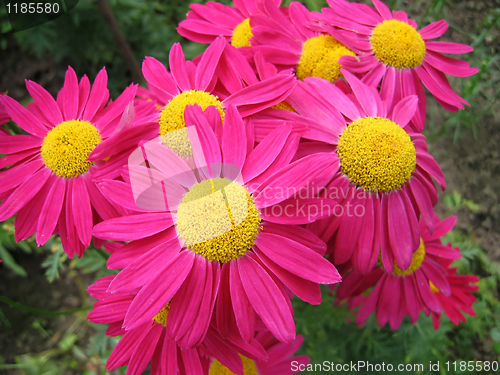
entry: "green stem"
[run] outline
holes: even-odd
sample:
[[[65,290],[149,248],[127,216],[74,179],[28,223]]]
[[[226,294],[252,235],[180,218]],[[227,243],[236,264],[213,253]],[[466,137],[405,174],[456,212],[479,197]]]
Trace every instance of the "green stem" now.
[[[38,309],[24,305],[20,303],[13,301],[8,298],[4,296],[0,296],[0,301],[5,303],[12,307],[29,312],[37,314],[50,316],[67,315],[88,310],[93,306],[86,306],[79,308],[67,310],[59,311],[51,311]]]

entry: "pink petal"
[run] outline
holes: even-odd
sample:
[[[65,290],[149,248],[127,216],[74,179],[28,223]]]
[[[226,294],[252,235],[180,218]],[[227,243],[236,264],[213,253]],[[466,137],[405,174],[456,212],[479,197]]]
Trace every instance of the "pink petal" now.
[[[78,79],[74,70],[69,66],[65,76],[64,85],[62,91],[63,114],[66,121],[78,118],[77,117],[78,109],[79,94],[78,83]]]
[[[464,44],[448,42],[428,41],[425,44],[427,50],[430,50],[435,52],[453,54],[463,54],[473,52],[474,48],[470,46]]]
[[[341,69],[342,74],[351,87],[356,97],[367,116],[377,116],[378,114],[376,101],[375,97],[376,94],[371,87],[364,85],[361,81],[348,71]]]
[[[80,81],[79,85],[78,86],[79,93],[78,100],[78,112],[76,116],[77,120],[78,119],[82,118],[83,112],[86,106],[90,91],[90,82],[87,76],[85,74]]]
[[[134,300],[131,304],[124,321],[124,326],[127,330],[131,330],[147,322],[155,316],[172,298],[185,280],[193,264],[195,253],[191,251],[183,251],[145,285],[136,296]]]
[[[217,65],[225,46],[227,42],[224,38],[216,38],[214,42],[207,48],[203,54],[201,59],[197,67],[195,79],[195,83],[194,88],[197,90],[206,90],[215,72]]]
[[[92,120],[99,109],[102,103],[109,94],[107,87],[107,83],[108,79],[106,69],[102,68],[97,75],[94,81],[87,104],[83,113],[82,119],[86,121]]]
[[[236,323],[242,338],[247,342],[251,341],[255,334],[255,312],[245,293],[236,261],[230,261],[230,287],[231,299],[236,320]]]
[[[132,354],[128,363],[127,370],[130,374],[139,374],[143,372],[146,368],[153,355],[155,349],[162,332],[162,326],[159,324],[153,324],[151,328],[147,332],[147,333],[138,344]]]
[[[54,126],[59,124],[63,122],[63,118],[55,100],[43,87],[32,81],[26,80],[26,85],[28,90],[42,112],[45,116]],[[9,97],[4,97],[4,105],[6,101],[5,99]]]
[[[27,132],[43,139],[37,139],[34,137],[30,137],[34,140],[31,142],[37,142],[39,146],[47,133],[46,127],[42,124],[38,118],[16,101],[8,96],[4,94],[2,101],[8,114],[14,122]],[[23,137],[27,139],[30,136],[24,135],[16,135],[15,138]],[[1,137],[0,141],[5,142],[6,139],[13,138],[9,136],[10,137]],[[1,148],[0,153],[12,153],[10,152],[4,152]]]
[[[144,76],[148,83],[148,84],[153,85],[158,88],[161,92],[161,99],[165,104],[174,96],[179,95],[179,90],[171,75],[167,70],[163,64],[153,57],[146,56],[143,62],[142,67],[142,71]]]
[[[189,80],[184,54],[181,46],[179,43],[175,43],[171,48],[169,58],[169,65],[172,76],[177,85],[182,91],[186,91],[190,90],[195,89],[191,84]]]
[[[85,247],[89,246],[92,236],[93,221],[90,200],[86,186],[82,176],[79,176],[73,179],[72,202],[72,210],[75,226],[77,230],[78,236]]]
[[[44,166],[43,162],[40,157],[36,159],[25,164],[17,165],[4,171],[0,171],[0,177],[2,184],[0,187],[0,193],[6,192],[14,188],[19,185],[37,171]]]
[[[225,112],[224,125],[222,131],[222,140],[221,144],[222,148],[222,160],[224,165],[230,163],[237,166],[241,170],[243,167],[246,157],[246,138],[245,127],[241,117],[234,106],[230,105]]]
[[[321,255],[324,255],[326,251],[326,244],[321,240],[314,234],[308,230],[298,226],[294,226],[275,224],[273,223],[263,222],[261,232],[267,232],[289,238],[290,239],[312,249]]]
[[[278,340],[284,342],[289,342],[295,339],[295,324],[285,296],[282,293],[280,289],[269,275],[253,258],[250,253],[236,260],[243,287],[251,304],[269,330],[273,333]]]
[[[441,21],[434,22],[420,30],[419,32],[423,39],[425,40],[437,38],[441,36],[445,33],[448,28],[448,23],[444,20],[439,20]]]
[[[140,214],[111,219],[98,224],[94,228],[94,235],[99,238],[118,241],[130,241],[150,236],[168,228],[174,224],[170,214],[160,213],[147,213],[145,214]]]
[[[217,306],[216,311],[216,316],[217,328],[222,337],[226,338],[229,334],[231,329],[231,316],[233,313],[230,291],[230,263],[223,263],[220,276],[220,285],[218,297],[216,302]]]
[[[442,171],[438,164],[433,157],[429,154],[425,152],[417,152],[417,164],[430,174],[438,183],[442,190],[444,191],[446,187],[445,179]]]
[[[65,197],[66,185],[66,180],[54,174],[51,178],[52,185],[48,193],[44,204],[40,214],[40,219],[38,222],[36,240],[38,246],[44,245],[53,233],[58,221]]]
[[[384,4],[381,1],[377,0],[372,0],[373,3],[375,7],[380,14],[382,16],[384,20],[389,20],[393,19],[390,9]]]
[[[388,196],[388,217],[389,241],[395,258],[398,265],[402,270],[406,270],[410,266],[414,249],[412,243],[411,231],[409,219],[406,212],[401,192],[391,192]]]
[[[118,343],[113,350],[106,363],[106,369],[111,370],[123,365],[127,364],[130,357],[137,346],[137,343],[141,341],[148,332],[149,330],[141,329],[139,330],[133,330],[125,333],[125,334]]]

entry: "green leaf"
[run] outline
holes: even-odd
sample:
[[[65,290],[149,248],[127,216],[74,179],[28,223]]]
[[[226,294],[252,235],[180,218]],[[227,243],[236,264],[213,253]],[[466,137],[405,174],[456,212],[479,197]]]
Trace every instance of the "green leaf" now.
[[[1,258],[4,264],[14,272],[20,276],[25,277],[27,277],[27,273],[24,269],[24,268],[18,265],[13,258],[9,251],[7,251],[0,243],[0,260]]]
[[[48,256],[46,260],[41,264],[46,270],[45,274],[48,280],[51,284],[56,278],[59,278],[59,269],[63,267],[63,259],[65,259],[66,255],[63,250],[61,244],[54,253]]]

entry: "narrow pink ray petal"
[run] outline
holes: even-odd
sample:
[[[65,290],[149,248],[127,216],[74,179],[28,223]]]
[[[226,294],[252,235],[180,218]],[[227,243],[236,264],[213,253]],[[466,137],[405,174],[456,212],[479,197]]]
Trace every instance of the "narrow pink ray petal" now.
[[[398,277],[388,276],[385,280],[384,284],[381,291],[380,296],[377,303],[377,309],[376,313],[378,322],[381,327],[385,325],[389,320],[392,317],[397,315],[399,306],[399,302],[401,298],[401,290],[398,286]]]
[[[418,303],[419,299],[417,295],[418,293],[415,287],[414,281],[414,277],[403,277],[403,293],[405,297],[405,300],[410,317],[412,324],[413,324],[418,320],[418,316],[421,308]]]
[[[267,256],[274,262],[283,268],[302,278],[321,284],[329,284],[338,282],[342,279],[333,264],[309,248],[301,244],[279,235],[260,232],[256,239],[255,243],[263,253]],[[288,249],[286,253],[280,251],[284,248]]]
[[[394,17],[394,19],[408,23],[408,15],[403,11],[394,10],[392,13]]]
[[[425,276],[421,270],[417,270],[414,274],[416,278],[416,287],[419,292],[423,302],[430,310],[437,313],[441,313],[441,307],[434,293],[431,291],[428,280]]]
[[[451,230],[452,230],[457,220],[457,216],[451,216],[441,221],[439,221],[436,225],[435,230],[430,239],[436,239],[443,236]]]
[[[244,181],[249,181],[264,172],[272,163],[277,157],[283,148],[286,141],[292,129],[290,125],[283,124],[271,132],[265,139],[260,142],[246,158],[245,163],[242,169],[242,174]]]
[[[261,232],[267,232],[289,238],[294,241],[299,243],[312,249],[321,255],[324,255],[326,251],[326,244],[322,241],[318,237],[308,230],[298,226],[294,226],[275,224],[273,223],[263,222]]]
[[[29,178],[37,171],[44,166],[42,159],[40,157],[32,161],[30,161],[25,164],[16,165],[15,167],[2,171],[0,171],[0,178],[2,183],[0,186],[0,193],[8,191],[14,188],[19,185],[28,178]]]
[[[197,351],[197,349],[186,349],[180,351],[183,361],[185,369],[185,374],[200,375],[204,375],[203,369],[200,360],[200,356]]]
[[[69,66],[65,76],[65,80],[63,88],[61,91],[62,93],[62,100],[63,106],[62,110],[65,121],[76,119],[78,112],[79,98],[78,79],[74,70]]]
[[[462,60],[455,59],[436,53],[432,51],[427,51],[425,61],[437,69],[447,74],[458,77],[468,77],[477,73],[480,70],[477,68],[470,68],[468,63]]]
[[[47,129],[38,118],[16,101],[5,94],[2,98],[2,102],[10,118],[25,131],[41,138],[45,137],[47,133]],[[33,139],[32,143],[39,142],[41,145],[41,140],[34,137],[30,137]],[[0,140],[6,143],[6,138],[13,138],[11,137],[1,137]],[[23,137],[27,139],[29,136],[25,135],[15,136],[16,138]],[[0,153],[11,153],[2,151]],[[25,147],[29,149],[29,146]]]
[[[421,167],[426,171],[436,180],[443,191],[446,189],[446,184],[444,176],[442,171],[435,159],[429,154],[424,152],[417,152],[417,164]]]
[[[36,241],[38,246],[44,245],[53,233],[58,221],[65,197],[66,185],[66,180],[55,175],[52,175],[51,181],[52,185],[48,193],[39,217],[37,229]]]
[[[173,226],[173,221],[171,215],[166,213],[145,213],[147,214],[142,214],[127,216],[116,218],[97,224],[94,228],[94,235],[99,238],[117,241],[131,241],[147,237]]]
[[[137,342],[140,342],[143,338],[148,333],[148,329],[141,329],[139,330],[135,330],[125,333],[125,334],[115,347],[108,359],[106,363],[106,369],[111,370],[126,364],[131,355],[137,346]]]
[[[342,264],[346,262],[351,258],[353,253],[356,248],[356,244],[359,240],[360,234],[363,229],[362,227],[363,221],[348,209],[351,207],[356,207],[363,204],[362,202],[363,198],[359,199],[353,195],[353,198],[349,198],[343,202],[343,206],[342,215],[339,215],[340,224],[338,230],[335,240],[334,251],[334,260],[335,264]]]
[[[279,266],[270,259],[256,246],[254,246],[253,250],[265,266],[278,277],[281,281],[286,286],[296,295],[301,299],[311,304],[316,305],[320,304],[322,300],[321,291],[319,284],[302,278],[290,272]]]
[[[474,48],[470,46],[464,44],[449,42],[427,41],[425,44],[427,50],[430,50],[435,52],[453,54],[463,54],[473,52]]]
[[[378,65],[380,65],[380,63],[376,57],[368,55],[366,56],[356,56],[344,55],[339,58],[338,62],[342,67],[344,69],[350,72],[355,73],[365,73],[376,67]]]
[[[391,192],[388,196],[388,228],[389,242],[396,261],[398,265],[402,270],[406,270],[410,266],[412,259],[412,255],[415,250],[412,245],[410,222],[406,212],[403,200],[399,192]]]
[[[231,316],[233,313],[230,291],[230,263],[235,261],[230,261],[232,262],[224,263],[222,266],[220,274],[220,286],[218,296],[216,303],[216,316],[217,328],[221,336],[225,338],[229,335],[231,328]]]
[[[246,159],[246,143],[247,143],[244,123],[237,111],[235,106],[231,105],[226,109],[224,123],[222,131],[222,160],[224,164],[230,163],[237,166],[241,170]]]
[[[90,89],[90,82],[87,76],[88,75],[84,75],[80,81],[79,85],[78,86],[78,109],[76,117],[77,119],[81,119],[89,97]]]
[[[42,168],[27,179],[13,191],[8,198],[4,200],[0,207],[0,221],[5,221],[16,213],[26,205],[42,188],[50,176],[51,172],[48,168]]]
[[[414,116],[417,110],[418,104],[418,97],[415,95],[411,95],[406,97],[400,101],[396,104],[393,110],[392,120],[403,128],[407,127],[406,126]]]
[[[342,74],[351,87],[353,91],[361,106],[365,112],[367,116],[377,116],[378,112],[377,107],[375,96],[376,94],[371,87],[364,85],[361,81],[348,71],[341,69]]]
[[[383,18],[385,20],[389,20],[393,19],[393,17],[389,8],[379,0],[372,0],[373,3],[375,7]]]
[[[423,262],[421,268],[424,274],[428,280],[434,284],[434,285],[444,296],[449,297],[451,294],[451,290],[450,285],[446,277],[445,270],[434,262]]]
[[[157,344],[159,339],[162,332],[162,326],[159,324],[153,324],[147,333],[137,345],[128,363],[127,370],[130,374],[138,374],[143,373],[152,357]]]
[[[430,198],[425,188],[419,180],[415,178],[411,178],[408,184],[407,183],[408,188],[407,189],[409,197],[412,198],[413,204],[417,207],[420,214],[430,233],[434,233],[435,224],[433,218],[433,206]]]
[[[72,195],[72,208],[73,218],[78,235],[81,241],[86,247],[89,246],[92,236],[93,221],[90,200],[83,176],[78,176],[73,178]]]
[[[447,31],[448,27],[448,23],[444,20],[439,20],[441,21],[434,22],[425,27],[418,31],[424,40],[427,40],[437,38],[441,36]]]
[[[124,321],[124,327],[128,330],[132,330],[152,319],[172,298],[185,280],[192,267],[195,253],[191,251],[184,251],[180,253],[151,279],[144,286],[131,304]]]
[[[113,120],[122,115],[125,109],[130,102],[134,100],[137,90],[137,85],[131,84],[122,92],[118,98],[107,106],[104,110],[103,114],[94,120],[94,124],[97,129],[101,131],[101,136],[106,137],[111,135],[115,129],[111,124]]]
[[[395,68],[388,67],[384,76],[381,87],[380,92],[381,99],[385,101],[390,109],[392,105],[395,92],[396,76],[396,72]]]
[[[146,56],[143,62],[142,67],[142,71],[145,78],[149,84],[153,85],[159,89],[162,92],[161,99],[166,103],[173,97],[179,94],[179,90],[171,75],[167,70],[163,64],[153,57]]]
[[[27,155],[34,154],[39,152],[39,148],[44,140],[35,136],[27,135],[8,135],[10,136],[0,137],[0,154],[12,154],[22,152],[22,156]],[[5,166],[9,166],[17,161],[13,161]],[[31,150],[29,153],[24,153],[23,151]],[[38,149],[36,150],[32,150],[29,149]],[[2,159],[6,157],[5,155]]]
[[[336,214],[338,212],[339,206],[336,201],[330,199],[320,198],[290,198],[290,199],[283,201],[272,206],[261,209],[260,217],[265,220],[274,223],[280,224],[299,225],[306,224],[329,217]]]
[[[247,255],[236,259],[243,287],[252,306],[259,315],[267,327],[279,341],[288,342],[295,340],[295,324],[292,315],[288,306],[288,301],[270,276],[253,258],[248,252]]]
[[[243,374],[244,369],[243,364],[240,357],[227,345],[223,339],[217,332],[214,328],[210,327],[204,341],[204,345],[210,348],[210,354],[219,360],[219,362],[229,369],[231,371],[236,374]]]
[[[382,63],[380,63],[373,67],[366,75],[365,74],[361,80],[363,83],[369,85],[369,86],[378,87],[382,79],[385,75],[388,68],[389,67]]]
[[[26,86],[30,94],[33,98],[42,112],[43,112],[45,116],[54,126],[59,124],[63,122],[63,118],[55,100],[43,87],[36,83],[32,81],[26,80]],[[7,96],[4,99],[4,106],[6,101]]]
[[[377,283],[373,289],[370,294],[361,307],[357,315],[356,320],[356,324],[359,326],[365,323],[370,314],[372,313],[376,306],[384,283],[386,281],[387,277],[384,275]]]
[[[378,200],[377,198],[370,194],[368,198],[365,202],[359,200],[358,204],[362,204],[364,207],[364,214],[362,218],[356,218],[360,221],[362,221],[362,229],[359,234],[358,240],[352,256],[352,262],[355,270],[362,274],[366,274],[370,272],[375,265],[378,255],[378,249],[375,251],[376,255],[375,257],[373,253],[373,245],[378,229],[376,225],[377,221],[375,215],[374,200]]]
[[[88,121],[92,120],[97,112],[101,106],[101,104],[109,94],[107,87],[108,78],[105,68],[102,68],[97,75],[94,81],[87,104],[86,105],[82,117],[83,120]]]
[[[168,316],[167,329],[167,334],[169,338],[175,341],[179,340],[188,330],[192,325],[197,316],[203,295],[204,287],[207,277],[207,268],[206,259],[199,255],[195,255],[192,268],[186,279],[172,299]]]
[[[231,299],[236,320],[236,323],[242,338],[247,342],[251,341],[255,334],[255,312],[245,292],[240,276],[236,262],[233,261],[229,263],[230,265],[230,287]]]
[[[434,96],[442,101],[458,108],[464,109],[461,103],[447,95],[448,93],[441,86],[429,73],[423,66],[420,66],[415,69],[415,71],[424,85]]]
[[[206,50],[203,54],[201,59],[198,65],[196,70],[195,83],[194,88],[197,90],[206,90],[209,84],[212,79],[216,69],[218,62],[225,47],[227,43],[225,39],[219,37],[214,40]]]
[[[169,60],[169,65],[172,76],[177,85],[181,91],[186,91],[195,89],[191,84],[189,80],[184,54],[181,46],[179,43],[175,43],[172,47],[170,51]]]

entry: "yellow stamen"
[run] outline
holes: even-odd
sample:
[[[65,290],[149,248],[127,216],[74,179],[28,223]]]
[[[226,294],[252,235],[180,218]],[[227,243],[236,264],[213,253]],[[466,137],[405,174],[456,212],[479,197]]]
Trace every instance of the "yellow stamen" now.
[[[214,360],[210,366],[209,375],[236,375],[217,360]],[[240,354],[243,363],[244,369],[244,375],[258,375],[259,373],[256,365],[254,361]]]
[[[210,106],[215,106],[218,110],[221,116],[221,120],[224,121],[224,111],[222,107],[222,103],[217,99],[219,98],[204,91],[198,90],[189,90],[181,93],[172,98],[163,109],[161,113],[159,123],[161,136],[164,144],[178,154],[179,156],[184,157],[192,155],[191,144],[187,134],[184,113],[186,106],[194,104],[198,104],[204,110]]]
[[[417,250],[412,257],[412,261],[409,268],[405,270],[401,270],[395,262],[393,271],[393,275],[401,276],[405,276],[413,274],[420,267],[424,260],[425,256],[425,248],[424,241],[420,238],[420,245]]]
[[[219,261],[224,263],[242,256],[253,246],[259,231],[260,219],[259,214],[252,197],[248,192],[245,187],[224,178],[217,178],[202,181],[194,185],[184,196],[178,208],[176,226],[178,234],[184,241],[186,246],[199,254],[212,261]]]
[[[249,19],[247,18],[237,25],[233,32],[231,43],[234,47],[250,47],[251,45],[249,39],[254,36],[251,31],[251,27]]]
[[[370,39],[372,46],[372,50],[379,61],[381,61],[388,65],[401,69],[404,68],[413,68],[422,64],[426,53],[426,48],[425,43],[418,31],[410,25],[402,21],[396,20],[386,20],[374,28]]]
[[[53,128],[45,137],[41,147],[41,153],[44,164],[60,177],[70,178],[75,177],[86,172],[93,162],[86,160],[91,152],[102,140],[99,132],[90,122],[78,120],[70,120],[62,123]]]
[[[377,192],[381,191],[386,192],[400,188],[411,177],[416,165],[416,151],[410,136],[397,124],[388,119],[379,117],[366,117],[354,121],[344,130],[340,137],[337,152],[340,158],[342,172],[346,174],[351,182],[367,191]]]
[[[323,78],[331,82],[333,82],[341,76],[340,70],[341,66],[338,62],[339,58],[345,55],[355,56],[356,54],[338,41],[334,37],[327,35],[320,35],[309,39],[304,42],[300,59],[296,69],[296,77],[302,80],[307,77],[313,76]]]
[[[157,323],[161,324],[165,327],[166,327],[168,314],[169,313],[170,305],[170,301],[154,318],[153,316],[153,321],[157,322]]]
[[[278,109],[285,110],[293,112],[296,112],[294,108],[289,104],[285,101],[283,101],[277,104],[272,106],[271,108],[274,109]]]
[[[440,293],[439,289],[432,283],[433,282],[429,280],[429,284],[430,288],[433,293]]]

